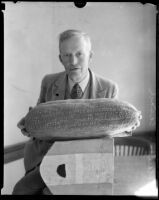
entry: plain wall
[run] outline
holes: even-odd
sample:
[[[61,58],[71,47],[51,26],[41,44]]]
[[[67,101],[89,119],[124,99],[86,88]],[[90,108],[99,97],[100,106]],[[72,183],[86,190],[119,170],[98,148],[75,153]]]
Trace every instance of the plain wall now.
[[[129,3],[123,3],[89,2],[85,8],[76,8],[72,2],[18,2],[15,4],[11,2],[4,2],[6,7],[4,13],[4,146],[28,140],[28,138],[22,135],[20,131],[17,127],[17,122],[28,112],[29,106],[35,106],[39,97],[41,81],[46,74],[59,72],[65,70],[58,59],[58,34],[67,29],[79,29],[88,33],[92,39],[92,45],[94,54],[92,60],[91,67],[94,72],[114,81],[119,85],[119,98],[131,103],[139,110],[141,110],[143,118],[140,127],[135,130],[136,133],[141,132],[150,132],[155,130],[155,122],[156,68],[156,8],[153,4]]]

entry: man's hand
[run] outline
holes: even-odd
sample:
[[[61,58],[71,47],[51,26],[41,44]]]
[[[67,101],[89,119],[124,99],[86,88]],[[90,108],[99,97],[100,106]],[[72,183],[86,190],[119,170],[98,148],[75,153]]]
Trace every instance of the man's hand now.
[[[125,131],[125,133],[129,133],[136,129],[136,128],[140,126],[140,120],[142,119],[142,115],[140,113],[139,118],[139,119],[135,125],[136,126],[131,127],[129,130]]]
[[[26,136],[30,137],[30,133],[27,132],[24,125],[25,125],[25,117],[23,117],[18,123],[17,125],[19,129],[21,129],[22,134]],[[33,107],[29,107],[29,112],[32,108]]]
[[[23,117],[18,123],[17,125],[19,129],[20,127],[22,134],[23,132],[23,135],[30,137],[30,135],[26,130],[24,126],[25,122],[25,117]]]

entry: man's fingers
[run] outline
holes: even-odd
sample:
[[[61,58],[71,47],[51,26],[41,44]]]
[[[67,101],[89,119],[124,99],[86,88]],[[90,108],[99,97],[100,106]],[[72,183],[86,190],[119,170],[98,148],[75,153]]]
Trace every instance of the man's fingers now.
[[[125,133],[130,134],[132,133],[132,130],[128,131],[125,131]]]
[[[25,128],[22,126],[24,125],[22,125],[18,123],[17,126],[19,129]]]
[[[130,131],[129,130],[125,132],[132,132],[131,131],[136,129],[136,128],[140,126],[140,122],[138,121],[131,129]]]
[[[30,133],[27,132],[25,128],[25,117],[24,117],[18,122],[17,126],[20,130],[21,129],[22,134],[26,136],[30,137]],[[29,107],[29,111],[33,109],[32,107]]]
[[[34,107],[29,107],[29,111],[31,111],[33,108]]]
[[[24,127],[25,122],[25,118],[22,118],[18,123],[18,125],[17,123],[18,128],[23,129]]]
[[[22,130],[21,128],[21,132],[23,133],[23,135],[30,137],[30,133],[27,132],[25,128],[24,128]]]
[[[140,126],[140,122],[139,121],[135,124],[137,128],[138,127]]]

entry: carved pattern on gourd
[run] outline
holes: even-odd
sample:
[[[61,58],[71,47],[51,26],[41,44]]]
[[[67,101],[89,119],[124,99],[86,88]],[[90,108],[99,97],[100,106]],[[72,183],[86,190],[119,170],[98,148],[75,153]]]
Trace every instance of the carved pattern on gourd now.
[[[54,137],[54,136],[65,137],[75,137],[77,136],[82,137],[94,135],[98,135],[98,132],[102,131],[107,135],[122,131],[126,128],[134,125],[138,119],[140,112],[133,106],[127,102],[119,101],[120,100],[107,99],[95,99],[65,100],[61,100],[44,103],[40,104],[30,111],[25,118],[25,124],[26,130],[34,135],[41,134],[44,136],[48,135]],[[92,133],[96,131],[97,133]]]

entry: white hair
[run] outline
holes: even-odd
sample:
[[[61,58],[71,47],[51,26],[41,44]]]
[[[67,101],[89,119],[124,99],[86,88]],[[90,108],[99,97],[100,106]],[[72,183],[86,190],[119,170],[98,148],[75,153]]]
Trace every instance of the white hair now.
[[[85,40],[88,46],[89,50],[91,50],[91,45],[92,47],[90,37],[89,38],[88,34],[83,32],[79,30],[75,30],[71,29],[69,30],[67,30],[63,32],[59,35],[59,49],[60,51],[60,46],[63,41],[75,36],[78,37],[83,37]]]

